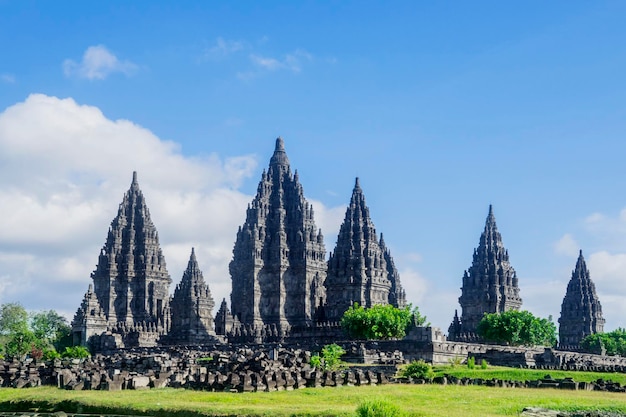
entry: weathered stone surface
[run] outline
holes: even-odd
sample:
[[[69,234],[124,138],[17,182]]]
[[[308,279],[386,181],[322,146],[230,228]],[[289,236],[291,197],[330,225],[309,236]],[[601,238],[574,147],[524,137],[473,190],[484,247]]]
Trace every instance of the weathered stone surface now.
[[[366,204],[364,195],[357,177],[350,202],[346,211],[345,217],[340,229],[334,252],[330,256],[328,263],[328,272],[326,282],[327,302],[324,308],[326,319],[330,321],[339,321],[345,311],[355,303],[367,308],[377,305],[391,304],[397,307],[404,307],[406,300],[395,265],[381,235],[380,242],[370,215],[369,209]]]
[[[261,338],[260,329],[270,325],[274,325],[281,336],[293,326],[314,325],[317,309],[324,301],[325,292],[323,285],[326,275],[325,250],[322,233],[315,225],[313,209],[305,198],[297,174],[292,175],[283,140],[278,137],[276,147],[267,172],[263,172],[256,196],[248,208],[245,224],[238,231],[232,259],[229,267],[232,280],[231,307],[233,314],[246,328],[242,329],[246,337]]]
[[[115,342],[135,346],[155,344],[159,333],[169,328],[169,286],[171,281],[159,243],[157,231],[153,223],[144,197],[138,185],[136,172],[134,172],[130,189],[125,194],[117,215],[113,220],[104,246],[101,251],[96,269],[91,276],[93,280],[93,292],[97,300],[96,304],[90,288],[72,323],[74,339],[82,344],[86,344],[90,337],[98,334],[101,330],[101,318],[105,317],[107,326],[114,333],[121,335]],[[142,337],[147,332],[156,333],[154,337]]]
[[[564,349],[578,349],[580,341],[586,336],[597,333],[602,333],[605,321],[602,315],[602,308],[596,292],[595,286],[590,277],[582,252],[580,251],[578,259],[570,280],[568,284],[566,293],[562,302],[561,313],[559,320],[559,346]]]
[[[485,313],[499,313],[509,310],[518,310],[522,304],[522,300],[519,295],[518,279],[514,270],[510,264],[508,251],[504,247],[501,236],[497,228],[491,204],[483,232],[481,235],[478,248],[474,250],[472,266],[463,275],[462,295],[458,298],[462,309],[462,315],[459,319],[457,311],[447,333],[450,340],[463,341],[469,341],[476,340],[476,328]]]
[[[174,344],[184,344],[207,343],[215,341],[215,335],[212,311],[214,307],[214,302],[209,288],[204,279],[196,258],[193,247],[187,267],[180,283],[176,288],[171,303],[171,328],[167,338],[168,342]]]

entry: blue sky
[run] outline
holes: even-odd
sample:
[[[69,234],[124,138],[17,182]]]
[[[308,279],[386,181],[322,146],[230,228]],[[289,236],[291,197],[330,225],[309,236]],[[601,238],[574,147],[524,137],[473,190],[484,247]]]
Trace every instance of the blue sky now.
[[[626,195],[623,191],[626,148],[626,29],[623,24],[626,4],[618,1],[516,2],[235,2],[37,2],[0,0],[0,232],[0,302],[20,301],[29,309],[55,308],[71,316],[86,289],[108,226],[136,168],[155,222],[174,283],[179,281],[192,245],[216,298],[229,297],[228,264],[236,232],[278,135],[283,136],[293,169],[298,169],[306,196],[315,203],[318,224],[324,229],[326,248],[331,252],[356,175],[360,177],[374,223],[392,250],[409,298],[437,325],[447,329],[456,307],[463,272],[469,265],[491,203],[519,280],[525,309],[558,319],[561,301],[580,248],[584,253],[604,307],[608,329],[626,326]]]

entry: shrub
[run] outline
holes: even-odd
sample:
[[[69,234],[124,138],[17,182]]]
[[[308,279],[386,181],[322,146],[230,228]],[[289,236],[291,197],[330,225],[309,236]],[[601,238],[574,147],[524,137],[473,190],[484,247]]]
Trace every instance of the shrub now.
[[[487,361],[484,359],[482,359],[481,362],[481,369],[487,369],[488,365]]]
[[[213,358],[211,357],[199,357],[201,358],[197,358],[196,361],[197,364],[205,364],[209,363],[213,361]]]
[[[344,313],[341,322],[341,327],[352,337],[362,339],[398,339],[403,338],[411,325],[421,325],[425,323],[426,318],[421,315],[417,307],[411,310],[411,305],[401,309],[388,305],[377,305],[366,309],[356,303]]]
[[[42,359],[45,361],[49,361],[60,358],[62,356],[53,348],[49,349],[43,349],[43,355]]]
[[[406,413],[396,405],[389,401],[381,399],[374,399],[372,400],[367,400],[359,405],[356,411],[357,417],[402,417],[406,416]]]
[[[313,355],[310,361],[310,365],[318,369],[329,370],[334,370],[338,368],[341,362],[340,359],[342,355],[346,353],[344,349],[340,345],[334,344],[326,345],[321,349],[321,355],[317,354]]]
[[[475,357],[468,357],[467,361],[467,365],[468,369],[475,369]]]
[[[401,371],[401,376],[405,377],[414,378],[418,378],[429,379],[434,376],[434,372],[431,365],[423,360],[419,360],[417,361],[413,361],[408,365]]]
[[[72,347],[66,347],[64,352],[60,355],[64,358],[75,359],[82,359],[87,358],[91,356],[89,350],[82,346],[74,346]]]
[[[460,365],[462,361],[462,359],[460,356],[456,356],[452,358],[450,358],[449,357],[448,362],[450,366],[450,367],[455,368],[455,367]]]

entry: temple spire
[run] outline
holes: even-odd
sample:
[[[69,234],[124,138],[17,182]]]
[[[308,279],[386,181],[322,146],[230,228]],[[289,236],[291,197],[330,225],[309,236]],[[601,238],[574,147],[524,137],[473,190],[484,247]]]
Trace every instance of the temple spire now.
[[[559,319],[559,346],[564,349],[577,349],[581,340],[585,337],[592,334],[603,332],[603,328],[605,321],[602,314],[602,308],[581,250],[566,291],[562,304],[561,311],[561,315]]]
[[[464,274],[463,279],[462,294],[459,300],[462,310],[460,326],[451,326],[450,330],[458,333],[449,335],[450,340],[459,340],[460,333],[474,337],[477,326],[485,313],[500,313],[512,309],[516,310],[521,307],[522,301],[519,295],[518,279],[515,271],[510,264],[508,252],[504,247],[501,235],[498,231],[492,205],[490,205],[484,228],[480,238],[478,247],[474,251],[472,265]]]

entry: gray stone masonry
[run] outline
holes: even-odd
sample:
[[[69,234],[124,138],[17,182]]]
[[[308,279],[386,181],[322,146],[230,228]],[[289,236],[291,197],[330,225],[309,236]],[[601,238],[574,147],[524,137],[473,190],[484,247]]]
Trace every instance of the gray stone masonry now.
[[[518,279],[515,271],[509,262],[509,255],[502,242],[502,238],[497,228],[492,206],[490,205],[483,233],[480,238],[479,245],[474,251],[472,264],[463,277],[462,294],[459,299],[463,314],[459,320],[457,311],[448,332],[450,340],[467,341],[477,340],[476,331],[477,326],[485,313],[500,313],[512,309],[517,310],[521,307],[522,303],[519,293]]]
[[[340,228],[334,252],[329,257],[326,284],[327,302],[324,308],[325,314],[325,319],[332,321],[340,320],[344,312],[355,303],[367,308],[377,305],[391,304],[397,307],[403,307],[406,303],[404,291],[401,286],[399,276],[389,252],[381,236],[379,241],[364,195],[357,177],[350,202],[347,208],[344,220]]]
[[[325,300],[324,282],[326,277],[325,247],[322,233],[315,225],[313,209],[304,196],[297,172],[292,174],[282,138],[278,138],[268,171],[264,171],[255,197],[248,208],[245,222],[237,233],[232,260],[229,267],[232,280],[231,307],[233,315],[245,326],[259,328],[269,325],[275,326],[280,335],[288,331],[291,326],[304,326],[314,324],[318,310]]]
[[[586,336],[597,333],[602,333],[605,321],[602,315],[602,308],[596,292],[595,286],[590,277],[590,275],[581,250],[570,280],[568,284],[566,293],[562,302],[561,313],[559,320],[559,347],[566,349],[578,349],[580,341]]]

